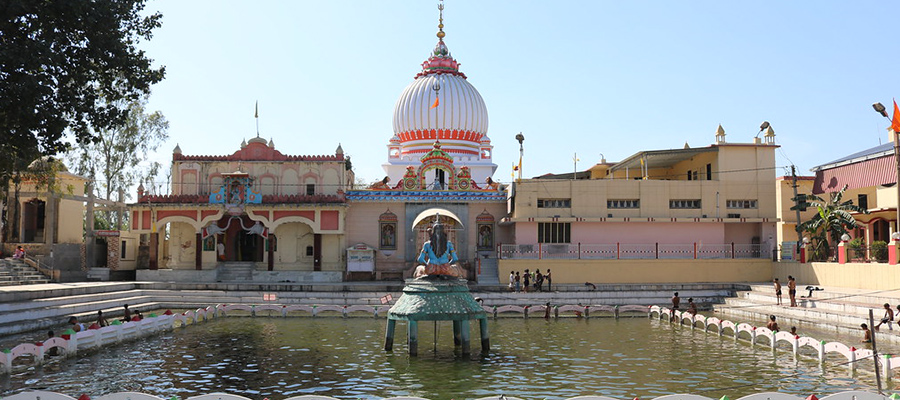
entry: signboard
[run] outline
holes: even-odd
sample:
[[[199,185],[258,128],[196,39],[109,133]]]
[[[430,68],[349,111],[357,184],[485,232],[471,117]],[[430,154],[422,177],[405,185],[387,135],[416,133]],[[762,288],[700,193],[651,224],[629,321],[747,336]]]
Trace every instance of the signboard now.
[[[98,230],[94,232],[95,236],[102,237],[119,237],[120,235],[120,231],[116,230]]]

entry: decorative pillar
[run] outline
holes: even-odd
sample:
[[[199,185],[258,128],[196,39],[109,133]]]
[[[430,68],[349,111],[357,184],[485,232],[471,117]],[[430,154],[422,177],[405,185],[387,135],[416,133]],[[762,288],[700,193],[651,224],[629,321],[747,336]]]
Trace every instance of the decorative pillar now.
[[[895,233],[891,235],[892,237],[890,242],[888,245],[888,261],[889,265],[898,265],[898,256],[897,252],[898,246],[900,239],[900,234]]]
[[[417,356],[418,336],[418,325],[417,321],[410,320],[408,323],[408,354],[411,356]]]
[[[480,332],[482,353],[487,353],[490,349],[490,339],[487,324],[487,317],[479,319]]]
[[[149,241],[150,239],[149,248],[149,270],[158,270],[158,246],[159,248],[158,238],[159,232],[154,232],[149,234]]]
[[[461,344],[461,322],[456,320],[452,321],[453,330],[453,334],[454,346],[460,346]]]
[[[838,246],[838,264],[847,264],[847,244],[850,237],[846,234],[841,237],[841,240]]]
[[[387,351],[391,351],[393,343],[395,330],[396,320],[389,319],[388,322],[386,331],[385,335],[385,339],[384,350]]]
[[[461,320],[460,323],[461,334],[462,350],[462,354],[466,355],[470,354],[470,327],[469,320]]]
[[[203,241],[201,233],[197,232],[195,236],[195,243],[196,241],[195,250],[195,270],[202,270],[202,259]]]
[[[266,239],[267,247],[267,267],[268,271],[274,271],[274,245],[273,241],[278,240],[274,235],[270,235],[270,238]]]

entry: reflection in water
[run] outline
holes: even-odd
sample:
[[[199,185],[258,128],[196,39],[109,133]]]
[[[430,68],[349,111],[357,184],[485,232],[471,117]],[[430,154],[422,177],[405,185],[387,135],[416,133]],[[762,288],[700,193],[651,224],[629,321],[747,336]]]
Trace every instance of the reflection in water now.
[[[822,369],[815,358],[796,358],[788,351],[773,352],[765,346],[757,346],[645,318],[613,319],[503,319],[490,321],[492,352],[478,355],[478,343],[473,343],[473,356],[464,359],[454,350],[450,322],[437,324],[438,344],[433,344],[435,324],[420,323],[420,355],[416,358],[407,357],[405,324],[399,324],[393,353],[382,351],[385,319],[351,318],[240,318],[230,317],[85,355],[75,359],[58,360],[2,379],[2,396],[25,390],[50,390],[78,397],[82,392],[93,396],[122,391],[136,391],[172,398],[222,391],[254,398],[318,394],[350,399],[401,396],[418,396],[433,399],[469,399],[503,394],[528,399],[561,399],[582,395],[605,395],[619,398],[652,397],[675,393],[691,393],[716,398],[726,394],[731,398],[764,391],[776,391],[804,395],[874,387],[870,361],[861,362],[856,377],[837,359],[830,359]]]

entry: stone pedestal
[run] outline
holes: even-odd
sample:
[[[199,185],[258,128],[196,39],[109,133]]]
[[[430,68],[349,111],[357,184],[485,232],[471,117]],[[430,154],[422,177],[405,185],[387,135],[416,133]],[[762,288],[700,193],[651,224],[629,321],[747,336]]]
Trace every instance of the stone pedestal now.
[[[410,355],[417,356],[418,340],[418,321],[453,321],[453,344],[461,348],[462,354],[466,355],[470,353],[470,345],[469,320],[479,320],[482,350],[487,352],[490,347],[486,313],[469,291],[465,280],[454,278],[442,279],[438,277],[429,276],[423,278],[407,280],[402,295],[397,302],[388,312],[388,322],[385,339],[385,350],[392,350],[396,321],[408,321],[408,344]]]

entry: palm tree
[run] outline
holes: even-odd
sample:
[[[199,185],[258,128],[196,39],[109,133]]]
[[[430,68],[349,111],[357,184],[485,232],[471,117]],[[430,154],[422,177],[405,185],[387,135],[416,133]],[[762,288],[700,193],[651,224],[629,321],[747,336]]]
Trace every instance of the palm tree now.
[[[801,229],[810,233],[812,259],[823,260],[830,256],[832,244],[837,242],[851,228],[857,227],[858,223],[850,212],[868,214],[867,210],[853,204],[853,200],[843,200],[844,193],[848,186],[844,185],[839,191],[830,193],[828,202],[816,195],[805,195],[809,205],[816,207],[819,211],[809,220],[800,224]]]

